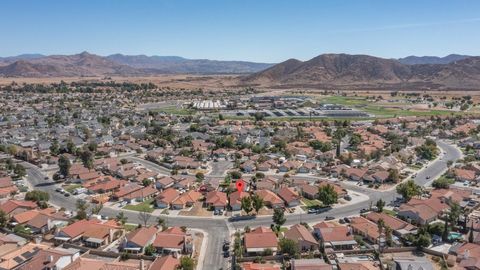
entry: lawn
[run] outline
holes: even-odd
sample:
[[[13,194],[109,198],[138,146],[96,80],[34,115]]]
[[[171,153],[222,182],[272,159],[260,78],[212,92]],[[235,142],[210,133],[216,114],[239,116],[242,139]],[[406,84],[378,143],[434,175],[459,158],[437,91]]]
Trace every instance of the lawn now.
[[[385,213],[389,215],[394,217],[396,216],[396,212],[392,210],[384,209],[383,208],[383,213]]]
[[[127,223],[124,225],[124,229],[128,232],[135,230],[137,227],[138,229],[138,224],[135,224]]]
[[[64,187],[65,190],[70,193],[73,193],[74,190],[83,186],[80,184],[71,184],[69,185]]]
[[[304,198],[302,199],[303,205],[304,203],[307,208],[314,208],[322,206],[322,203],[318,200],[314,199],[316,200],[311,200]]]
[[[179,115],[191,115],[195,113],[195,111],[190,109],[180,108],[179,108],[175,106],[171,106],[169,107],[165,107],[154,110],[155,111],[162,112],[170,114]]]
[[[140,212],[141,211],[145,211],[150,213],[154,211],[153,207],[152,209],[153,199],[149,199],[141,203],[135,205],[129,204],[122,208],[128,210],[136,211]]]

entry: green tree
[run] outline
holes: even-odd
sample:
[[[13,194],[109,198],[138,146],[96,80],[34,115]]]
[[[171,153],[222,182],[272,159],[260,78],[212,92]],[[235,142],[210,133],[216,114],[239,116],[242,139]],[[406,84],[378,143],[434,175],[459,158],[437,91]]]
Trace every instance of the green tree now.
[[[384,201],[381,199],[380,199],[376,202],[376,206],[378,210],[378,212],[383,212],[383,210],[385,206],[385,201]]]
[[[255,210],[258,215],[259,210],[264,206],[264,202],[262,198],[256,194],[252,195],[252,201],[253,207]]]
[[[120,212],[116,215],[116,216],[115,220],[123,225],[125,225],[128,219],[125,215],[123,211],[122,211]]]
[[[3,228],[5,228],[7,224],[9,219],[8,218],[7,214],[2,210],[0,210],[0,226]]]
[[[58,164],[60,173],[65,176],[65,177],[69,175],[69,171],[71,167],[71,163],[69,159],[66,156],[62,155],[59,157]]]
[[[89,150],[85,150],[81,152],[80,157],[84,166],[89,169],[93,169],[94,162],[93,164],[94,157],[93,153]]]
[[[398,169],[394,168],[390,168],[388,172],[389,172],[388,179],[391,181],[396,183],[399,182],[400,178],[400,175]]]
[[[398,193],[407,201],[416,196],[419,196],[422,192],[422,188],[418,185],[412,180],[409,180],[409,181],[399,184],[396,189],[397,193]]]
[[[282,254],[287,254],[291,257],[295,257],[298,253],[299,255],[299,248],[297,244],[294,240],[285,238],[281,238],[283,239],[280,239],[279,244],[280,250]]]
[[[14,173],[18,176],[16,177],[22,178],[22,177],[26,176],[26,169],[20,164],[16,164],[14,168]]]
[[[252,199],[248,196],[246,196],[241,199],[241,208],[248,214],[253,210],[252,203]]]
[[[274,223],[276,224],[278,231],[282,225],[285,224],[286,220],[285,216],[284,215],[284,210],[280,208],[275,208],[274,211],[272,218]]]
[[[42,202],[48,202],[49,198],[49,193],[42,191],[36,190],[32,190],[34,191],[30,191],[25,194],[25,200],[37,202],[37,203]]]
[[[180,266],[182,270],[194,270],[195,268],[195,261],[191,258],[186,256],[182,256],[180,259]]]
[[[338,199],[338,195],[333,186],[329,184],[319,187],[318,193],[318,197],[321,202],[326,206],[329,206],[333,204],[337,203]]]
[[[54,156],[57,156],[60,152],[60,147],[58,141],[59,140],[54,139],[50,147],[50,154]]]
[[[154,255],[154,254],[156,251],[155,247],[151,244],[149,245],[147,245],[144,249],[144,253],[146,256],[150,256]]]
[[[77,213],[76,218],[81,220],[86,219],[88,218],[87,211],[89,204],[84,200],[79,199],[78,201],[77,199],[76,205]]]

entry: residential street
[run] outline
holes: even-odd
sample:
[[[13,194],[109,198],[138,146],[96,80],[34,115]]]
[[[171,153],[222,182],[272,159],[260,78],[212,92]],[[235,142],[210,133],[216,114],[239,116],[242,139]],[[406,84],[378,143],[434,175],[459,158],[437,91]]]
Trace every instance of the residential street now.
[[[199,217],[172,217],[161,215],[167,222],[167,226],[183,226],[200,229],[208,233],[205,259],[203,265],[203,269],[218,269],[220,265],[226,266],[227,261],[223,258],[221,249],[223,240],[229,238],[229,234],[234,232],[229,230],[226,219]],[[287,225],[295,224],[300,222],[315,223],[324,220],[325,216],[342,217],[357,215],[362,208],[367,208],[381,198],[388,203],[397,196],[395,189],[387,191],[381,191],[348,185],[348,189],[368,195],[370,200],[353,205],[338,207],[321,214],[292,214],[287,216]],[[45,191],[50,194],[50,202],[55,205],[74,211],[76,202],[75,197],[66,197],[59,193],[55,192],[56,185],[50,180],[45,180],[45,176],[41,170],[34,165],[24,162],[21,163],[27,168],[28,177],[26,178],[35,189]],[[420,185],[425,185],[441,175],[447,168],[447,160],[455,161],[461,157],[461,152],[455,147],[441,141],[437,141],[438,146],[444,153],[442,157],[430,163],[427,168],[420,170],[415,178],[415,182]],[[230,222],[232,229],[242,229],[247,225],[251,227],[262,226],[269,226],[272,222],[271,217],[259,217],[253,220]],[[134,157],[129,158],[140,163],[149,169],[162,173],[166,173],[165,169],[157,164]],[[132,211],[124,211],[129,223],[140,223],[137,213]],[[100,213],[109,217],[115,217],[119,211],[114,209],[104,207]],[[157,217],[152,216],[149,223],[155,224]],[[218,170],[214,173],[221,173]]]

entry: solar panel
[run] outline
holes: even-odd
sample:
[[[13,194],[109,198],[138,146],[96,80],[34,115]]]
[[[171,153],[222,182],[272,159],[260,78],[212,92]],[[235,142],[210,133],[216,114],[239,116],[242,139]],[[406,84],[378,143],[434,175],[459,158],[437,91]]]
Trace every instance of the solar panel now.
[[[23,263],[25,261],[23,259],[17,256],[17,258],[16,256],[13,260],[19,264]]]

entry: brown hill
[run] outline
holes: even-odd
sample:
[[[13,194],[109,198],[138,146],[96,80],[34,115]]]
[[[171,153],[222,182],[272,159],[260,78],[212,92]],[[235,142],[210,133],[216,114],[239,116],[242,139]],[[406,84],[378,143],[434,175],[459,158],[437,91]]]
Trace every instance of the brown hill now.
[[[324,54],[304,62],[296,60],[288,60],[265,70],[242,78],[241,84],[276,87],[309,87],[332,88],[350,88],[354,89],[361,88],[401,89],[405,88],[426,89],[480,89],[480,57],[472,57],[447,64],[406,65],[392,59],[386,59],[365,55],[329,54]]]
[[[15,77],[42,77],[49,76],[53,77],[72,76],[90,76],[113,75],[139,75],[145,73],[141,70],[137,69],[111,61],[103,57],[85,52],[73,55],[56,55],[26,60],[19,60],[7,65],[0,67],[0,75]]]

